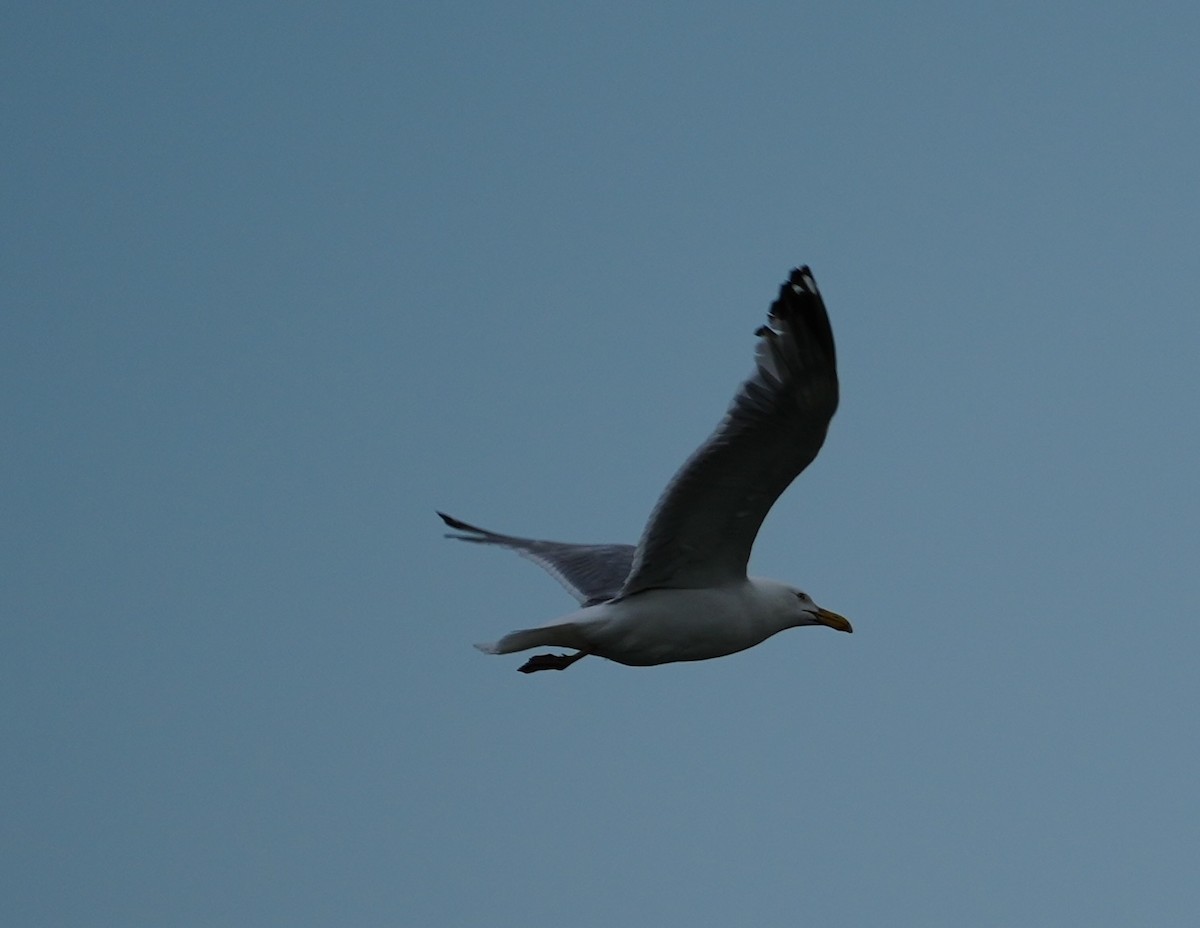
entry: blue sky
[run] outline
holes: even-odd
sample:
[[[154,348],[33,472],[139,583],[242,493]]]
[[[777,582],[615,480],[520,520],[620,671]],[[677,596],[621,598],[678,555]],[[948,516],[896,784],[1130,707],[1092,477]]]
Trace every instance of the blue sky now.
[[[1200,223],[1197,9],[1192,4],[244,4],[231,8],[11,3],[0,23],[5,162],[0,257],[0,409],[4,428],[0,672],[0,920],[10,925],[684,925],[1191,925],[1200,906],[1197,495],[1200,324],[1194,282]],[[590,659],[561,674],[519,675],[519,657],[483,657],[469,646],[569,610],[556,584],[514,556],[444,541],[435,508],[502,531],[575,541],[635,541],[661,487],[716,422],[751,362],[753,333],[789,267],[812,265],[838,336],[843,402],[822,455],[772,511],[752,561],[754,572],[795,583],[854,622],[855,636],[803,628],[721,661],[638,670]]]

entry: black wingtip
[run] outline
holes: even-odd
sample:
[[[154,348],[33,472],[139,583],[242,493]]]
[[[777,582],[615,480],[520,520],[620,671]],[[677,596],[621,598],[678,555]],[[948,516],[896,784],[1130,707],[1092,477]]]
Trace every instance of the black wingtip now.
[[[809,266],[804,265],[797,268],[793,268],[789,275],[788,284],[789,286],[801,288],[805,292],[815,295],[819,295],[813,275]]]
[[[448,527],[464,534],[445,534],[444,537],[453,539],[478,542],[490,539],[497,540],[504,537],[457,519],[441,511],[435,510],[437,514]]]
[[[787,282],[781,286],[779,296],[771,306],[770,317],[781,319],[799,319],[814,337],[831,362],[837,363],[832,330],[825,306],[811,270],[806,264],[791,271]]]
[[[487,533],[476,527],[455,518],[441,511],[434,510],[446,526],[457,531],[469,533],[465,535],[451,534],[447,533],[443,537],[463,540],[479,540],[479,536],[486,535]]]
[[[450,516],[444,512],[435,510],[436,513],[447,526],[461,531],[472,530],[472,527],[461,521]]]

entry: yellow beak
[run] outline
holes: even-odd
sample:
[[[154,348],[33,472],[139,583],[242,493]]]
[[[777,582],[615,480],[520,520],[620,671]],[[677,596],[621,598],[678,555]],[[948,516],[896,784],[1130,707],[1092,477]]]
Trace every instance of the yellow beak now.
[[[851,633],[853,632],[853,628],[848,620],[840,615],[822,608],[818,607],[815,614],[820,623],[836,630]]]

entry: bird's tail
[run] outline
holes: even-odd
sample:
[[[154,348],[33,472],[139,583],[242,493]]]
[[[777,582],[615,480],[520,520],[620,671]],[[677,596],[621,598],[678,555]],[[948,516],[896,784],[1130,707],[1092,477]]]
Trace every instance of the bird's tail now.
[[[570,622],[559,624],[515,631],[505,636],[495,643],[476,643],[475,647],[487,654],[507,654],[537,647],[551,646],[587,650],[588,646],[586,639],[577,623]]]

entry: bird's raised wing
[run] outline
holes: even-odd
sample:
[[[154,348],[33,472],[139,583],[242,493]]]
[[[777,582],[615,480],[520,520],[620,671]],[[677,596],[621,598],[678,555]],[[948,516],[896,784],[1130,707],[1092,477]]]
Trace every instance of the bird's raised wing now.
[[[629,573],[636,548],[632,545],[616,544],[596,545],[574,544],[523,538],[491,532],[438,512],[445,525],[462,533],[446,536],[470,542],[497,545],[512,550],[546,570],[582,605],[590,605],[608,600],[616,596]]]
[[[794,269],[770,309],[768,324],[757,329],[756,370],[741,386],[720,425],[679,470],[660,497],[645,528],[620,596],[652,588],[696,588],[714,586],[744,578],[753,542],[768,511],[792,480],[818,455],[839,399],[834,342],[825,306],[808,267]]]

